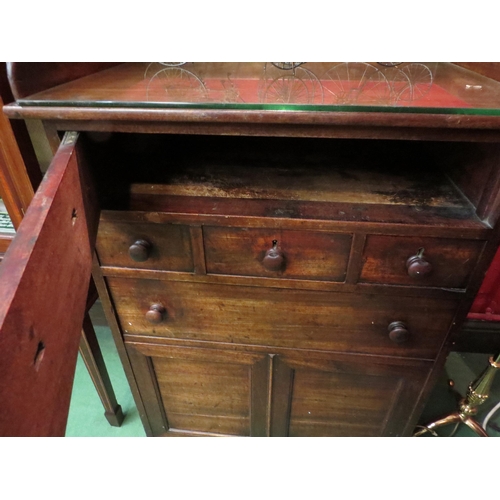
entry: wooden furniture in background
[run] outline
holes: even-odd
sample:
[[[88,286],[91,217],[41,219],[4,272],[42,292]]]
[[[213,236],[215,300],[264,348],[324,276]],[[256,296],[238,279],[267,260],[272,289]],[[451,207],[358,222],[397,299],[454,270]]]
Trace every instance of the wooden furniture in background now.
[[[24,161],[19,150],[17,139],[7,117],[3,113],[0,117],[0,195],[4,202],[14,227],[17,229],[33,196],[33,189],[31,181],[28,176]],[[4,254],[13,238],[13,234],[2,233],[0,236],[0,258]],[[26,135],[25,139],[30,148],[32,147]],[[0,107],[3,106],[2,98],[0,95]]]

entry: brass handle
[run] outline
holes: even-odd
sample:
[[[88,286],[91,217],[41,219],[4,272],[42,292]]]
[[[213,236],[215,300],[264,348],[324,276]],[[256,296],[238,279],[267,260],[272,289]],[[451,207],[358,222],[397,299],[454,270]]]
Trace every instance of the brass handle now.
[[[163,305],[159,304],[152,304],[149,309],[145,316],[147,321],[154,324],[158,324],[162,322],[164,318],[166,311],[165,307]]]
[[[282,269],[284,265],[285,260],[285,256],[281,249],[278,248],[278,244],[277,240],[273,240],[272,244],[273,244],[272,248],[267,251],[262,262],[263,266],[270,271],[278,271]]]
[[[388,328],[389,336],[390,340],[396,343],[401,343],[405,342],[409,339],[410,333],[404,323],[400,321],[396,321],[389,324]]]
[[[427,261],[424,257],[424,248],[420,248],[417,252],[417,254],[409,258],[406,263],[407,271],[409,276],[414,278],[418,277],[422,277],[430,275],[432,271],[432,267],[431,263]]]
[[[135,241],[129,248],[129,255],[134,261],[139,262],[144,262],[149,258],[151,249],[151,243],[142,239],[140,239]]]

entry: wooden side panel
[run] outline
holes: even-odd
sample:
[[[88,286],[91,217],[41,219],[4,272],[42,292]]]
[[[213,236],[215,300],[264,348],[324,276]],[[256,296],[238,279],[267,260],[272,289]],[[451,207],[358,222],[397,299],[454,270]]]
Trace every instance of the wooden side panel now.
[[[9,122],[10,127],[9,134],[13,134],[15,141],[19,147],[20,153],[24,162],[24,168],[15,170],[16,174],[22,176],[28,174],[31,184],[23,186],[29,196],[28,203],[33,198],[33,189],[30,190],[31,186],[36,189],[39,185],[42,179],[42,175],[29,134],[27,129],[26,124],[23,120],[13,120]],[[0,63],[0,97],[4,104],[12,103],[14,99],[8,80],[7,73],[7,63]],[[6,121],[7,119],[3,112],[2,112]]]
[[[368,358],[349,359],[336,356],[322,359],[309,355],[294,355],[277,357],[275,364],[275,373],[281,380],[282,384],[274,383],[272,412],[274,427],[280,436],[287,435],[294,437],[309,436],[354,437],[359,436],[396,436],[402,434],[405,424],[413,410],[423,384],[429,372],[431,363],[415,362],[400,366],[390,363],[374,362]],[[288,405],[282,404],[288,400]]]
[[[68,134],[39,189],[0,268],[0,436],[64,436],[81,330],[89,284],[97,220],[97,208],[90,185],[82,179],[75,147],[76,134]]]
[[[466,142],[454,143],[435,143],[430,146],[436,161],[441,164],[444,170],[458,188],[468,199],[475,208],[477,216],[492,226],[496,223],[499,215],[499,202],[500,173],[498,166],[500,159],[500,146],[497,141],[489,143],[472,143]]]
[[[495,155],[496,145],[480,143],[468,143],[464,142],[454,143],[438,143],[429,143],[428,149],[432,151],[437,162],[439,162],[444,170],[454,183],[469,200],[473,206],[477,208],[485,188],[485,183],[492,172],[494,165],[490,157],[491,154]]]
[[[152,344],[127,344],[136,378],[145,401],[146,409],[154,435],[160,435],[166,432],[202,435],[264,436],[269,434],[268,421],[268,387],[269,357],[263,354],[239,353],[206,349],[159,346]]]

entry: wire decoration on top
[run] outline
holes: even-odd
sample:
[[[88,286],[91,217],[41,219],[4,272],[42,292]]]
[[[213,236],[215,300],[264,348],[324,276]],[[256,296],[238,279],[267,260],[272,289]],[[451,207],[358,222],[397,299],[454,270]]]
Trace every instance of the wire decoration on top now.
[[[244,103],[322,105],[392,105],[412,103],[425,97],[429,92],[433,84],[433,71],[424,63],[381,63],[347,62],[335,64],[325,71],[323,66],[312,66],[320,69],[320,77],[304,62],[280,62],[264,63],[261,75],[256,78],[239,78],[229,70],[224,77],[210,77],[207,63],[160,62],[147,64],[144,76],[148,81],[146,91],[148,101],[167,102],[199,102]],[[255,82],[255,92],[248,91],[249,79]],[[241,90],[247,85],[246,91]]]

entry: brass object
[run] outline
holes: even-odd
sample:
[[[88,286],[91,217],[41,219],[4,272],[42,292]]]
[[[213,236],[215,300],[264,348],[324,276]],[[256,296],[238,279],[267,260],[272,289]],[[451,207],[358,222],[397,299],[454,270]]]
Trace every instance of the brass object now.
[[[437,436],[435,429],[452,424],[458,425],[462,423],[466,425],[481,437],[489,437],[486,431],[473,417],[478,413],[478,407],[482,405],[488,398],[490,389],[497,371],[500,369],[500,353],[493,357],[489,357],[489,365],[476,380],[469,385],[466,396],[460,401],[458,411],[452,413],[446,416],[424,426],[418,426],[413,436],[421,436],[427,433]]]

